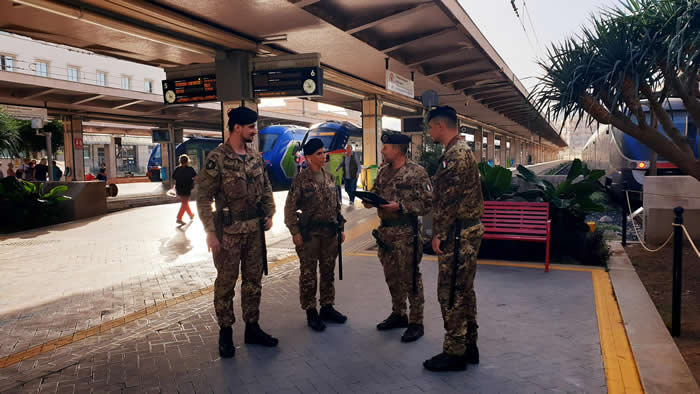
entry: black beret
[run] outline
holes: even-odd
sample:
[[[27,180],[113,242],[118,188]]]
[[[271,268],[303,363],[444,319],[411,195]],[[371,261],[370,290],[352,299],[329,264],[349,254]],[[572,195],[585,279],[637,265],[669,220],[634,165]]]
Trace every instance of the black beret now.
[[[456,123],[457,121],[457,115],[455,109],[449,106],[440,106],[431,110],[428,115],[428,122],[434,118],[439,117],[444,117],[449,119]]]
[[[409,144],[411,140],[409,136],[404,134],[396,133],[383,133],[381,139],[382,143],[387,144]]]
[[[304,146],[303,148],[304,154],[305,155],[309,155],[313,154],[319,150],[320,149],[324,147],[322,140],[317,138],[313,138],[309,140],[308,140]]]
[[[258,113],[246,107],[240,107],[229,110],[228,115],[228,120],[229,130],[232,131],[235,124],[242,125],[248,125],[256,122],[258,118]]]

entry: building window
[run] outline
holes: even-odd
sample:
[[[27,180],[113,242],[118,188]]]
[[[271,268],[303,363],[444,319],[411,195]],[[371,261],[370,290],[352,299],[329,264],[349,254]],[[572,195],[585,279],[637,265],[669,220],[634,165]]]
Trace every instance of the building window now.
[[[48,77],[48,62],[42,61],[37,61],[35,64],[35,72],[37,76]]]
[[[131,87],[131,81],[130,77],[126,76],[122,76],[121,79],[121,88],[124,89],[130,89]]]
[[[79,69],[76,67],[72,66],[68,66],[68,80],[76,82],[80,81],[79,80]]]
[[[0,55],[0,70],[5,71],[10,71],[10,72],[14,71],[14,59],[12,56],[4,55]]]
[[[101,71],[97,71],[96,76],[96,84],[100,86],[106,86],[106,84],[107,76],[105,72]]]
[[[149,80],[145,80],[144,83],[144,90],[145,92],[152,93],[153,91],[153,82]]]

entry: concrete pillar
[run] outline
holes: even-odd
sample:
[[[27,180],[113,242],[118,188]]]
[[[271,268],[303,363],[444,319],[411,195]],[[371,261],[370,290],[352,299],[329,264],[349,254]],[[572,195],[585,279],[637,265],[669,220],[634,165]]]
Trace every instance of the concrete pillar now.
[[[501,136],[501,166],[506,167],[506,168],[509,166],[507,162],[507,140],[506,136]]]
[[[475,160],[478,162],[482,162],[482,150],[483,128],[480,126],[478,126],[475,132],[474,137]]]
[[[362,102],[362,121],[363,135],[362,139],[363,151],[363,166],[377,165],[381,163],[381,142],[380,138],[382,127],[382,105],[381,98],[375,95],[366,97]]]
[[[110,135],[110,142],[105,148],[105,155],[106,173],[108,180],[112,180],[116,178],[117,174],[116,169],[116,146],[114,142],[114,137]]]
[[[495,136],[493,132],[489,132],[487,135],[488,142],[486,143],[488,144],[487,149],[487,161],[492,160],[490,161],[495,162]]]
[[[65,167],[70,169],[70,175],[66,175],[66,181],[84,181],[85,177],[84,166],[84,159],[83,150],[85,147],[83,143],[82,122],[82,118],[77,116],[70,115],[66,117],[63,123],[64,131],[64,147]]]
[[[519,144],[520,146],[520,141],[517,139],[513,139],[511,146],[511,157],[513,158],[514,162],[514,166],[516,167],[521,163],[520,158],[520,149]]]

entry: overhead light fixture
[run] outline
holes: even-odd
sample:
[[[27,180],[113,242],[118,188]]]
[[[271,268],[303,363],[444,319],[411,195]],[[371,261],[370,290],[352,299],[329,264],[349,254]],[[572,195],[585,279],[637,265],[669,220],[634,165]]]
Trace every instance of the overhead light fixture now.
[[[324,85],[324,89],[331,91],[348,96],[355,98],[362,99],[363,99],[367,96],[364,94],[360,93],[350,90],[325,83]]]
[[[414,108],[394,103],[387,101],[383,101],[383,105],[397,109],[407,112],[412,113],[414,113],[418,111]]]
[[[287,34],[276,34],[278,35],[274,35],[268,36],[263,38],[260,44],[264,45],[273,43],[282,42],[286,42],[287,40]]]

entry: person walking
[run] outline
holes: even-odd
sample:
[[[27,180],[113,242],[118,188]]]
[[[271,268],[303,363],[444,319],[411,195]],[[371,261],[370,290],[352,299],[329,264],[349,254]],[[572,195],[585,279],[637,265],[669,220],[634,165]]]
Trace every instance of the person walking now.
[[[342,168],[343,172],[343,182],[345,186],[345,189],[349,197],[349,204],[354,206],[355,193],[357,186],[357,182],[362,166],[358,157],[353,151],[353,148],[351,144],[347,144],[345,153],[342,160],[336,169],[336,172]]]
[[[341,324],[346,322],[347,317],[334,308],[335,298],[334,278],[335,262],[338,255],[338,232],[343,243],[345,236],[343,229],[345,221],[341,214],[341,208],[335,193],[335,185],[330,173],[323,168],[326,158],[326,153],[322,141],[317,138],[311,138],[303,147],[308,168],[300,172],[294,179],[288,193],[284,209],[285,223],[293,237],[293,242],[300,260],[300,274],[299,279],[301,308],[306,311],[308,326],[315,331],[324,331],[326,327],[324,321]],[[320,313],[316,308],[316,291],[320,287],[319,295]],[[317,266],[320,272],[320,282],[317,278]]]
[[[456,111],[447,105],[430,110],[428,117],[429,132],[433,140],[445,146],[445,151],[432,181],[435,189],[433,195],[433,231],[432,248],[437,253],[439,265],[438,284],[438,297],[444,322],[445,334],[442,352],[423,363],[424,367],[431,371],[464,370],[468,364],[479,364],[479,353],[477,345],[477,322],[476,295],[474,289],[474,280],[476,272],[476,261],[484,230],[480,220],[483,213],[483,200],[477,163],[464,138],[458,134]]]
[[[54,160],[52,161],[53,175],[53,181],[60,181],[60,180],[63,175],[63,171],[57,166],[57,162]]]
[[[197,176],[196,170],[189,166],[189,158],[185,153],[179,157],[180,165],[173,171],[172,178],[176,180],[175,189],[177,195],[181,202],[181,205],[177,217],[176,223],[183,226],[185,223],[182,219],[186,211],[192,221],[194,217],[189,205],[189,201],[191,192],[194,187],[194,183]]]
[[[390,203],[378,207],[378,212],[381,222],[376,234],[378,246],[378,255],[382,265],[391,297],[392,311],[388,318],[377,325],[377,330],[388,330],[398,328],[407,328],[401,338],[402,342],[413,342],[424,335],[423,319],[424,297],[422,277],[418,266],[422,257],[422,239],[418,222],[418,216],[422,216],[430,211],[432,196],[432,186],[428,175],[424,168],[406,157],[411,139],[407,135],[396,133],[385,133],[381,138],[383,145],[381,153],[385,163],[380,167],[372,191]],[[410,303],[410,312],[407,317],[407,299]],[[365,207],[371,207],[371,204],[364,203]]]
[[[271,185],[265,170],[265,163],[260,153],[250,145],[258,132],[256,124],[258,113],[248,108],[240,107],[228,111],[228,127],[230,134],[227,140],[209,153],[206,159],[205,169],[201,171],[197,179],[197,209],[205,229],[208,249],[212,251],[217,274],[214,286],[214,306],[220,330],[219,337],[219,353],[222,358],[234,357],[235,351],[232,336],[232,327],[235,321],[233,302],[235,286],[240,271],[242,275],[241,300],[245,330],[244,340],[246,344],[257,344],[268,347],[276,347],[279,341],[262,330],[259,325],[261,286],[263,267],[261,221],[264,221],[264,232],[271,228],[275,207]],[[211,205],[216,199],[217,221],[220,225],[218,232]]]

